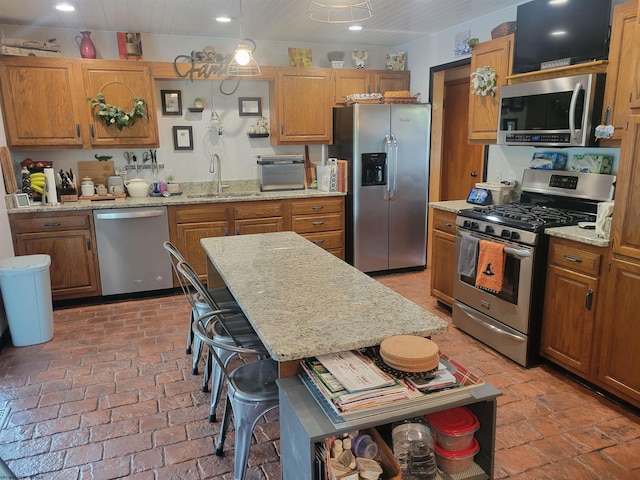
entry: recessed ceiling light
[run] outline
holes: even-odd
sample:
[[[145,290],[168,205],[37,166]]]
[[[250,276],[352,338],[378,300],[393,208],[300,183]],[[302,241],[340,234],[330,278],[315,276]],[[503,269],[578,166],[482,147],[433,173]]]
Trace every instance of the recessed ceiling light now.
[[[352,25],[348,27],[350,31],[359,31],[363,29],[363,27],[359,25]]]
[[[227,23],[231,22],[231,18],[226,16],[218,16],[220,17],[216,17],[216,21],[222,23]]]
[[[58,3],[55,8],[60,11],[67,12],[75,11],[75,7],[72,5],[68,3]]]

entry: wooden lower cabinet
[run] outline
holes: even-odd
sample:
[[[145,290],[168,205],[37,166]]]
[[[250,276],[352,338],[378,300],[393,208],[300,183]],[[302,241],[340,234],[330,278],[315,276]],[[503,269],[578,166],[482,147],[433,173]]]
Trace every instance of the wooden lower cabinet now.
[[[432,209],[433,220],[432,235],[432,258],[430,294],[438,299],[438,301],[452,308],[453,300],[453,286],[455,270],[455,251],[456,213],[436,209]]]
[[[59,300],[100,295],[101,289],[98,270],[97,255],[92,212],[36,213],[13,214],[9,216],[13,239],[15,255],[48,254],[51,258],[50,273],[52,300]]]
[[[291,201],[291,229],[344,261],[344,249],[344,197],[318,197],[310,199],[297,199]]]
[[[638,319],[640,315],[640,264],[636,261],[629,261],[614,259],[610,261],[610,269],[607,273],[608,277],[604,307],[600,316],[595,335],[600,346],[595,367],[595,374],[598,381],[609,391],[640,408],[640,328],[638,328]]]
[[[247,202],[232,204],[232,208],[234,221],[234,233],[238,235],[277,232],[284,231],[288,205],[282,201],[262,201],[260,202]]]
[[[573,372],[584,375],[588,374],[591,367],[596,311],[601,296],[598,289],[601,264],[606,255],[606,249],[578,243],[553,236],[550,240],[542,328],[541,354],[545,357]]]

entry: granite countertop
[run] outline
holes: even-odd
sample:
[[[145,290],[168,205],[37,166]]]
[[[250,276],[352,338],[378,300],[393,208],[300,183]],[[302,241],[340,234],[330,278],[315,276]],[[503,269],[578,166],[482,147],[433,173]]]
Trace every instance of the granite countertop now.
[[[543,232],[549,235],[599,247],[608,247],[610,243],[610,238],[603,238],[596,235],[595,230],[584,229],[577,226],[567,226],[563,227],[546,228]]]
[[[428,206],[436,209],[456,213],[461,210],[472,208],[474,207],[465,201],[467,200],[453,200],[451,201],[447,201],[429,202]]]
[[[428,336],[446,332],[448,323],[403,297],[374,279],[293,232],[260,234],[201,239],[201,243],[211,261],[239,304],[274,359],[278,361],[291,361],[317,355],[377,345],[387,337],[402,334]]]
[[[274,200],[296,198],[309,198],[327,196],[343,196],[347,194],[339,192],[326,192],[315,189],[263,192],[260,191],[256,181],[233,181],[224,183],[228,185],[221,194],[214,193],[214,182],[197,182],[181,184],[184,190],[179,195],[137,198],[132,198],[128,196],[123,200],[119,199],[97,200],[84,200],[72,202],[65,202],[58,205],[47,205],[35,204],[28,207],[15,207],[12,195],[6,195],[7,212],[10,214],[17,213],[56,212],[105,209],[167,205],[180,205],[235,202],[242,201]]]

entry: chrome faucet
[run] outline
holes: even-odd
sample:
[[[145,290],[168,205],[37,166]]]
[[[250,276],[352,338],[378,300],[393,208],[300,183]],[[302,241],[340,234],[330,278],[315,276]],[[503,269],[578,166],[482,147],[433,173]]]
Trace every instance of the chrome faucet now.
[[[216,174],[217,178],[217,193],[222,193],[221,165],[221,160],[218,154],[213,154],[210,165],[209,172]]]

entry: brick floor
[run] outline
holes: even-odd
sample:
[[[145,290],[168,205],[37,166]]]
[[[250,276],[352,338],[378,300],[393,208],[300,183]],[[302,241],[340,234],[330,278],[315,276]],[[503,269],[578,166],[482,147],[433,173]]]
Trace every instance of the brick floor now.
[[[138,480],[195,479],[232,479],[233,430],[228,437],[225,457],[215,457],[212,439],[217,433],[220,424],[207,422],[209,394],[201,392],[201,377],[191,375],[190,356],[185,354],[188,308],[183,296],[174,296],[60,309],[54,310],[55,338],[45,344],[16,348],[9,346],[0,353],[0,407],[10,407],[7,423],[0,433],[0,455],[19,478],[73,480],[127,478]],[[525,370],[452,327],[447,333],[434,338],[441,348],[503,392],[499,400],[495,478],[560,480],[565,479],[640,479],[640,419],[579,385],[546,365]],[[280,479],[278,411],[269,413],[256,427],[251,453],[248,480]],[[428,293],[429,271],[376,277],[380,281],[449,322],[451,314],[439,307]]]

